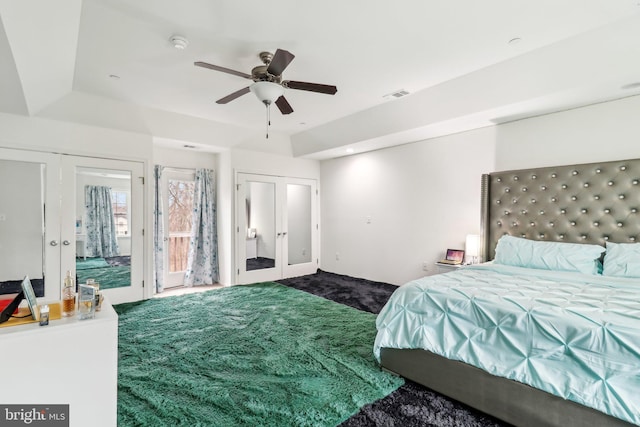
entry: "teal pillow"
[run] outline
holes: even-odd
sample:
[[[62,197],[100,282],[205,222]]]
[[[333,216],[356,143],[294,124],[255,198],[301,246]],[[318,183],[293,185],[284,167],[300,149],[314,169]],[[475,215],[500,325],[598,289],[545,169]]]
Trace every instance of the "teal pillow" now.
[[[536,241],[505,235],[498,240],[494,263],[513,266],[545,270],[578,272],[591,275],[598,274],[598,259],[605,250],[602,246],[590,244],[580,244],[556,242]]]
[[[603,273],[604,276],[626,277],[640,278],[640,243],[608,243],[606,245],[606,252],[604,260]]]

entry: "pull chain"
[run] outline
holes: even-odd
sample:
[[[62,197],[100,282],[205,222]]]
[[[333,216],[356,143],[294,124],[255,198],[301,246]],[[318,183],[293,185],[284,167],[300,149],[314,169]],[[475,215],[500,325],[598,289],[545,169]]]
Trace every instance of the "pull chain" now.
[[[266,139],[270,138],[269,137],[270,116],[270,103],[265,102],[266,110]]]

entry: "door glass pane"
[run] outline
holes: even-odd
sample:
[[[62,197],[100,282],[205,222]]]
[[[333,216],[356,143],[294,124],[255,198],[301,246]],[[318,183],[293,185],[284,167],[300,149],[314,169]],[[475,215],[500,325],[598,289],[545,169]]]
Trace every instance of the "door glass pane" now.
[[[275,267],[276,250],[275,183],[255,182],[248,181],[247,184],[245,204],[246,208],[246,222],[247,226],[246,235],[246,271],[271,268]]]
[[[45,193],[44,182],[45,164],[8,160],[0,160],[0,227],[0,294],[18,293],[21,289],[21,282],[25,275],[29,276],[36,295],[40,297],[44,296],[44,203],[43,198]]]
[[[174,180],[170,179],[168,182],[169,227],[169,273],[186,272],[189,244],[192,226],[192,218],[195,181]]]
[[[76,167],[76,204],[75,208],[76,238],[76,274],[78,283],[83,284],[92,279],[100,285],[100,289],[107,289],[131,286],[131,172],[124,170],[102,169],[87,167]]]
[[[287,209],[288,251],[288,264],[291,265],[311,262],[311,235],[312,231],[311,216],[311,187],[307,185],[291,184],[287,184]]]

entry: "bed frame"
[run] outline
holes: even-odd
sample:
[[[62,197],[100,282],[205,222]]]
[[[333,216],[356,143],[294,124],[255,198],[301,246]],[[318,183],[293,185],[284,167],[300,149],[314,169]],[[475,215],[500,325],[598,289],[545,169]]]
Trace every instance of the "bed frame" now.
[[[599,244],[604,246],[606,242],[629,243],[640,242],[640,159],[628,160],[499,172],[482,176],[482,208],[481,212],[482,246],[481,260],[493,260],[497,239],[506,234],[533,240]],[[475,367],[439,356],[427,351],[383,348],[381,352],[381,364],[384,369],[410,379],[486,413],[515,425],[528,427],[551,426],[599,427],[604,426],[632,426],[632,424],[520,383],[491,375]]]

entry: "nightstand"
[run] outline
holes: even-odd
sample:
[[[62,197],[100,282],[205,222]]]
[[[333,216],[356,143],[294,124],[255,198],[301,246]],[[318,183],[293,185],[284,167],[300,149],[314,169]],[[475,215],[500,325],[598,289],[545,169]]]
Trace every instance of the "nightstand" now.
[[[462,264],[448,264],[437,262],[436,263],[437,269],[438,274],[446,273],[449,272],[454,271],[463,267],[465,266]]]

